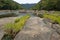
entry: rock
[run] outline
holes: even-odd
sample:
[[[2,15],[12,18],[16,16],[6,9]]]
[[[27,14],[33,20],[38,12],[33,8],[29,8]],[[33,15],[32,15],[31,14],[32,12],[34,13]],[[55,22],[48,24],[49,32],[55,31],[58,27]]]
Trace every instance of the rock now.
[[[38,17],[32,17],[29,19],[28,20],[25,25],[23,29],[18,33],[14,39],[15,40],[50,40],[51,38],[52,33],[55,32],[53,29],[47,26],[46,25],[43,21],[43,19]]]
[[[53,32],[51,36],[51,40],[60,40],[60,36],[57,32]]]
[[[4,31],[0,30],[0,40],[1,40],[4,35]]]
[[[53,21],[51,19],[45,18],[43,19],[44,23],[48,23],[46,22],[52,23]]]
[[[43,22],[47,25],[45,26],[51,28],[52,24],[50,19],[45,19],[44,17]]]
[[[1,18],[0,21],[0,40],[1,40],[5,33],[4,30],[4,25],[7,23],[13,22],[15,19],[15,17],[10,17],[6,18]]]
[[[0,40],[1,40],[5,33],[4,30],[4,26],[1,26],[0,29]]]
[[[60,25],[58,24],[52,24],[52,28],[59,34],[60,34]]]
[[[45,19],[43,20],[47,27],[51,27],[53,29],[58,33],[60,34],[60,25],[58,24],[53,24],[51,20],[47,19]]]

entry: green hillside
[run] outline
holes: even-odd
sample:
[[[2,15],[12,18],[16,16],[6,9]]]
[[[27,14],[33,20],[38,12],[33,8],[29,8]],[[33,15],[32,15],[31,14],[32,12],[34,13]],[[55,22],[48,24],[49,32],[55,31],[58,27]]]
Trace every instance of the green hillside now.
[[[13,10],[22,9],[21,5],[12,0],[0,0],[0,10]]]
[[[34,3],[30,4],[21,4],[23,8],[24,6],[24,9],[29,9],[33,6],[37,4],[36,3],[32,4]]]
[[[60,10],[60,0],[42,0],[33,7],[30,9],[41,10]]]

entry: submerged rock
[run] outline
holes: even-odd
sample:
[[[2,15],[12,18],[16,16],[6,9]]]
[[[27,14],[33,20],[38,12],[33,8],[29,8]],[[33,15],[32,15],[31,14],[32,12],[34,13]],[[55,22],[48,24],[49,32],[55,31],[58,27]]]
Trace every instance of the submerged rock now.
[[[58,34],[55,33],[57,33],[57,32],[53,30],[53,29],[48,26],[42,21],[44,19],[37,17],[32,17],[29,19],[28,20],[25,25],[23,29],[18,33],[14,39],[15,40],[57,40],[57,39],[60,40],[60,39],[57,38],[60,37]],[[56,39],[53,38],[55,37]],[[56,38],[56,36],[57,36],[57,37]],[[51,37],[52,37],[52,38],[51,39]],[[55,35],[55,34],[56,34],[56,35]]]

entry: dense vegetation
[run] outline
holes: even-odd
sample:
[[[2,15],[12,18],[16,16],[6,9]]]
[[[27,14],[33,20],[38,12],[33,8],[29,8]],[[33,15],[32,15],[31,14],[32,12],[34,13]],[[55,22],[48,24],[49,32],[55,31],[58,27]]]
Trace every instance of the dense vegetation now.
[[[21,4],[23,8],[24,7],[26,9],[30,9],[31,7],[35,5],[35,3],[33,4]]]
[[[31,16],[27,14],[27,15],[24,16],[20,18],[18,18],[14,21],[14,23],[9,23],[5,25],[5,32],[6,32],[4,37],[3,37],[3,40],[12,40],[16,35],[23,27],[28,18]],[[8,38],[8,37],[10,37]],[[7,35],[7,36],[6,35]],[[6,37],[5,37],[6,36]],[[11,37],[11,38],[10,38]]]
[[[13,10],[22,9],[21,5],[12,0],[0,0],[0,10]]]
[[[60,0],[42,0],[33,7],[30,9],[41,10],[60,10]]]
[[[54,15],[50,14],[44,14],[44,18],[46,18],[50,20],[51,20],[51,22],[55,24],[56,22],[56,24],[60,24],[60,16],[56,15],[52,14]]]
[[[44,18],[44,20],[48,21],[54,24],[60,24],[60,11],[56,11],[52,12],[53,11],[50,12],[46,11],[42,11],[45,13],[37,15],[41,18]]]

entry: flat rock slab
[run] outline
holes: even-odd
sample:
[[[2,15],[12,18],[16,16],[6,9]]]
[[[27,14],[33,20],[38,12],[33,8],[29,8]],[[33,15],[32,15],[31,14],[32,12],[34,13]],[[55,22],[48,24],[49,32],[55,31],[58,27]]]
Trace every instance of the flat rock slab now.
[[[16,18],[17,17],[8,17],[6,18],[0,18],[0,27],[7,23],[13,22]]]
[[[32,17],[30,18],[29,18],[24,27],[16,36],[14,39],[15,40],[55,40],[54,38],[55,36],[56,39],[57,40],[57,39],[60,40],[60,39],[57,38],[59,37],[57,33],[55,33],[55,31],[51,28],[49,26],[47,27],[45,23],[42,21],[44,19],[37,17]],[[55,35],[55,34],[56,34],[57,35]],[[57,36],[57,37],[56,38],[56,36]],[[52,38],[51,39],[51,37],[52,37]]]
[[[4,35],[5,31],[4,33],[4,25],[7,23],[13,22],[16,18],[14,17],[10,17],[6,18],[0,18],[0,40],[1,40]]]
[[[4,33],[1,29],[0,31],[0,40],[1,40],[4,35]]]

